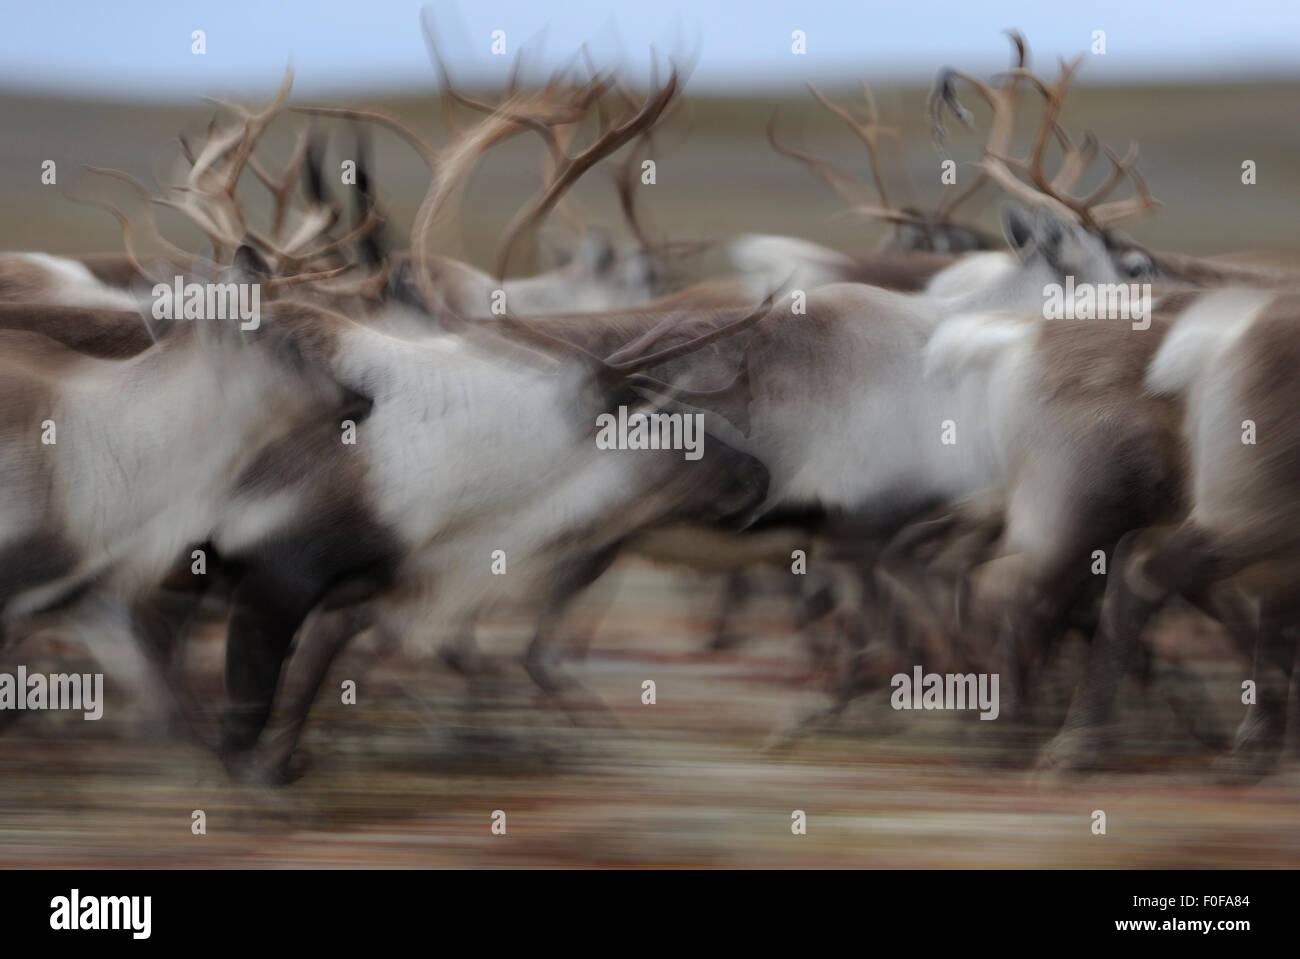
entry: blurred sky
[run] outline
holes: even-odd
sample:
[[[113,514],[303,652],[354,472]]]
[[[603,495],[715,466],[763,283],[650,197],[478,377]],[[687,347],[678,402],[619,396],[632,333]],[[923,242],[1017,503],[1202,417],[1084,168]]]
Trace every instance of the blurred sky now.
[[[398,90],[419,91],[435,86],[420,27],[421,9],[427,7],[457,80],[488,85],[503,81],[514,53],[526,42],[540,68],[553,66],[587,40],[603,65],[621,54],[629,66],[647,62],[650,43],[664,55],[697,52],[690,88],[697,93],[795,88],[805,82],[857,77],[928,82],[941,64],[988,72],[1007,61],[1007,45],[999,31],[1012,25],[1027,33],[1038,65],[1089,49],[1093,30],[1106,31],[1107,55],[1088,63],[1080,82],[1121,82],[1131,80],[1212,81],[1300,76],[1300,0],[1068,0],[729,0],[592,2],[588,0],[467,0],[457,3],[410,0],[202,0],[188,3],[160,0],[40,0],[6,5],[0,39],[0,87],[100,96],[188,99],[200,93],[261,93],[274,86],[290,58],[296,68],[296,93],[333,96]],[[510,57],[491,56],[491,32],[504,29]],[[807,33],[807,56],[791,55],[791,31]],[[206,30],[207,53],[191,53],[191,31]]]

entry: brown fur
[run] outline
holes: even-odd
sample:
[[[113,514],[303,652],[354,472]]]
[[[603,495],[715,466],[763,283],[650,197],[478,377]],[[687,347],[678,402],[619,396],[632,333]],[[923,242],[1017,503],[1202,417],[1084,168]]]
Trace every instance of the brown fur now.
[[[0,303],[0,329],[23,330],[42,334],[74,350],[95,357],[113,359],[132,356],[148,348],[154,341],[141,316],[133,312],[80,307],[52,306],[38,303],[24,304]]]
[[[0,302],[29,302],[49,296],[52,291],[49,273],[38,265],[21,260],[0,256]]]
[[[82,265],[86,267],[97,280],[108,286],[121,289],[128,289],[136,282],[145,279],[128,256],[124,253],[103,253],[101,254],[88,254],[75,257]]]
[[[957,261],[956,255],[916,251],[881,251],[857,257],[854,269],[846,271],[839,281],[861,283],[905,293],[922,291],[933,276]]]
[[[1098,630],[1087,671],[1062,732],[1044,753],[1044,763],[1073,770],[1094,764],[1100,753],[1099,732],[1110,717],[1118,685],[1137,659],[1142,630],[1173,595],[1181,595],[1221,620],[1243,651],[1258,634],[1254,674],[1259,686],[1259,700],[1238,731],[1237,750],[1228,765],[1233,771],[1258,773],[1266,769],[1285,728],[1287,694],[1295,655],[1295,640],[1286,633],[1300,570],[1294,558],[1300,543],[1300,433],[1295,427],[1294,412],[1300,400],[1300,298],[1292,294],[1276,298],[1218,363],[1211,375],[1227,371],[1235,392],[1225,413],[1221,404],[1206,409],[1233,418],[1233,430],[1238,416],[1256,420],[1257,445],[1225,450],[1207,469],[1234,471],[1229,494],[1220,481],[1212,495],[1232,497],[1233,516],[1247,518],[1222,529],[1204,528],[1189,511],[1194,503],[1173,501],[1145,517],[1135,515],[1131,532],[1115,551]],[[1263,600],[1258,629],[1238,602],[1218,588],[1233,578]],[[1169,461],[1190,501],[1195,467],[1184,457]],[[1179,421],[1175,440],[1183,442]]]

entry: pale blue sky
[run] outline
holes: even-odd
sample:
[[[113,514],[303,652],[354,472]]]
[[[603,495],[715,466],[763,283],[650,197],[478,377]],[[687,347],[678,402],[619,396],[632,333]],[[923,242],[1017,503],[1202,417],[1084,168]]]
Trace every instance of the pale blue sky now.
[[[588,40],[604,61],[621,53],[628,64],[645,64],[651,42],[662,52],[699,50],[690,88],[695,92],[769,90],[829,79],[901,79],[928,82],[942,63],[987,72],[1006,62],[1008,46],[999,31],[1013,25],[1028,34],[1038,65],[1088,49],[1093,30],[1106,30],[1107,56],[1090,60],[1080,82],[1300,77],[1300,0],[859,0],[728,0],[597,2],[586,0],[468,0],[457,4],[419,0],[200,0],[190,3],[156,0],[53,0],[7,5],[0,35],[0,86],[96,95],[188,99],[200,93],[264,92],[276,84],[288,59],[296,65],[296,92],[311,95],[429,89],[434,83],[419,25],[421,7],[429,6],[458,79],[494,82],[504,78],[511,58],[490,55],[491,31],[505,30],[509,53],[546,30],[536,62],[550,67]],[[791,55],[791,31],[807,33],[807,56]],[[191,31],[206,30],[207,55],[191,54]]]

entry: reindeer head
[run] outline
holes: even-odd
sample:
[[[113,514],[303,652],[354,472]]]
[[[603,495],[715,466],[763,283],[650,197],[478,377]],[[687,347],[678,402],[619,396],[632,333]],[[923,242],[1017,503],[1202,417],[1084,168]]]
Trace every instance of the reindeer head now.
[[[364,195],[356,223],[337,231],[343,220],[337,207],[325,194],[320,173],[321,143],[308,127],[300,131],[289,160],[279,175],[271,173],[254,153],[262,137],[287,102],[293,74],[289,71],[272,102],[255,112],[234,104],[221,103],[234,122],[222,122],[220,114],[211,121],[204,139],[196,144],[180,137],[182,156],[188,166],[179,181],[167,182],[156,195],[135,177],[120,171],[88,167],[92,173],[127,184],[141,201],[129,215],[110,202],[91,200],[110,210],[122,225],[127,255],[139,274],[158,284],[197,270],[209,275],[227,266],[248,272],[267,300],[308,283],[315,294],[337,296],[353,292],[379,293],[388,277],[366,274],[365,288],[343,289],[321,283],[355,268],[359,256],[352,249],[374,239],[385,223],[359,174],[358,184]],[[176,210],[202,232],[211,242],[210,257],[185,251],[162,236],[152,214],[157,205]],[[246,171],[251,171],[271,194],[272,208],[266,223],[255,223],[247,214],[240,186]],[[137,245],[142,237],[151,239],[155,252],[148,255]]]
[[[1043,209],[1028,209],[1007,203],[1002,210],[1003,231],[1007,243],[1025,266],[1043,265],[1056,279],[1072,276],[1096,283],[1150,282],[1157,278],[1157,271],[1151,256],[1138,246],[1131,244],[1108,232],[1097,233],[1078,222]]]
[[[1105,147],[1112,171],[1096,189],[1082,197],[1072,192],[1100,148],[1091,132],[1076,146],[1058,122],[1065,91],[1082,58],[1061,65],[1059,79],[1048,85],[1026,68],[1026,46],[1019,34],[1011,34],[1018,56],[1004,83],[996,88],[954,69],[942,70],[930,99],[930,113],[937,141],[947,140],[942,114],[946,107],[965,125],[972,126],[972,114],[956,100],[955,85],[959,79],[971,85],[992,109],[992,118],[979,167],[981,180],[991,179],[1021,206],[1003,210],[1003,229],[1006,240],[1023,264],[1059,280],[1069,276],[1095,283],[1147,281],[1156,273],[1151,257],[1113,229],[1118,223],[1151,210],[1157,205],[1136,165],[1139,150],[1135,142],[1123,159]],[[1027,157],[1015,159],[1008,154],[1023,80],[1028,82],[1043,96],[1044,110]],[[1063,158],[1059,171],[1051,178],[1044,170],[1045,153],[1052,139],[1059,144]],[[1104,202],[1126,178],[1134,183],[1134,195],[1124,200]]]
[[[636,243],[618,243],[601,227],[587,226],[559,270],[569,284],[570,304],[564,312],[587,312],[637,306],[666,292],[665,268],[660,256],[653,250]]]

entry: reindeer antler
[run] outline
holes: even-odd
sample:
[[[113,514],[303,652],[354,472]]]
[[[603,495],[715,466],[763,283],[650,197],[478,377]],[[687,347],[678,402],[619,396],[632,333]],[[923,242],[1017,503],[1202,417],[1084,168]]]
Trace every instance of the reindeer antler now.
[[[209,237],[214,247],[214,258],[221,260],[225,248],[234,248],[249,233],[237,195],[241,175],[263,133],[282,109],[292,87],[293,71],[289,66],[279,89],[269,103],[259,111],[249,111],[238,105],[208,97],[240,119],[226,130],[217,130],[215,122],[209,128],[209,137],[196,156],[182,139],[183,154],[192,159],[191,168],[183,185],[172,187],[170,193],[180,196],[179,200],[166,196],[155,201],[176,209],[191,218]],[[232,157],[223,169],[218,166],[227,156]]]
[[[1009,34],[1018,52],[1019,64],[1004,74],[1010,82],[996,89],[965,73],[949,68],[942,71],[931,95],[929,108],[937,140],[947,139],[941,113],[945,106],[968,127],[973,126],[971,114],[956,99],[955,80],[965,81],[990,105],[993,114],[979,166],[982,175],[990,178],[1012,196],[1030,206],[1042,208],[1099,232],[1114,224],[1152,208],[1156,204],[1135,166],[1138,151],[1135,143],[1123,161],[1107,148],[1106,152],[1113,168],[1109,179],[1090,195],[1081,199],[1070,192],[1097,153],[1098,143],[1090,132],[1077,148],[1066,134],[1058,120],[1063,103],[1065,91],[1083,60],[1082,55],[1067,63],[1062,59],[1056,83],[1047,84],[1025,67],[1025,42],[1017,33]],[[1044,110],[1027,157],[1014,159],[1009,153],[1018,102],[1019,80],[1027,80],[1044,98]],[[1043,168],[1047,145],[1055,137],[1064,154],[1061,168],[1053,179]],[[1138,194],[1130,199],[1108,204],[1099,204],[1125,178],[1132,179]],[[1027,184],[1016,173],[1028,178]]]
[[[518,212],[506,229],[498,249],[496,272],[499,277],[506,276],[511,254],[520,239],[534,229],[574,183],[595,164],[655,124],[678,92],[678,73],[673,68],[666,84],[648,95],[634,114],[613,127],[603,109],[599,108],[599,129],[596,140],[578,153],[572,154],[562,147],[552,131],[548,130],[543,134],[552,149],[552,165],[547,182],[533,201]],[[598,92],[593,98],[598,105],[600,101]]]
[[[325,198],[319,172],[321,146],[310,128],[301,131],[286,166],[278,177],[270,173],[254,154],[258,141],[286,103],[292,77],[291,70],[275,99],[256,113],[230,103],[221,104],[240,119],[230,130],[217,132],[210,128],[208,145],[195,157],[185,185],[173,191],[182,194],[179,202],[168,197],[157,201],[180,209],[209,234],[220,257],[221,248],[239,242],[252,242],[274,261],[279,281],[300,273],[313,276],[337,271],[320,263],[350,244],[359,242],[382,228],[386,220],[372,201],[366,204],[359,222],[341,236],[330,236],[341,217],[339,209]],[[273,206],[268,235],[248,226],[237,191],[244,168],[250,169],[272,194]],[[291,227],[289,214],[294,209],[295,186],[309,173],[310,197],[296,212],[297,224]],[[231,157],[224,167],[219,162],[227,156]],[[186,156],[194,156],[186,145]]]
[[[833,191],[848,203],[850,212],[867,215],[893,223],[925,223],[925,216],[900,209],[891,203],[882,170],[881,145],[884,138],[891,138],[897,143],[901,142],[899,130],[881,125],[874,97],[869,87],[863,82],[862,87],[866,107],[864,120],[860,120],[848,109],[833,102],[812,84],[808,84],[809,91],[821,106],[843,122],[866,145],[876,200],[874,204],[866,200],[871,191],[860,179],[832,161],[808,152],[784,145],[777,140],[775,130],[775,115],[770,119],[767,132],[769,143],[780,153],[805,165]]]
[[[515,119],[527,112],[536,123],[543,116],[549,124],[572,117],[572,106],[566,102],[553,103],[549,91],[530,96],[515,94],[508,108],[488,116],[485,120],[439,150],[400,120],[382,112],[355,108],[299,107],[300,112],[365,121],[383,126],[400,136],[420,154],[431,170],[430,184],[413,221],[411,237],[411,252],[418,290],[428,309],[435,314],[439,312],[440,299],[433,283],[433,270],[427,254],[429,236],[441,211],[464,185],[478,160],[492,146],[521,132],[526,128]],[[532,104],[531,110],[524,106],[527,102]]]
[[[642,251],[663,259],[696,257],[708,247],[711,241],[673,241],[653,236],[641,214],[637,202],[640,163],[648,157],[656,157],[658,152],[657,128],[683,107],[686,101],[680,97],[672,100],[658,120],[649,126],[638,135],[638,142],[644,145],[644,150],[630,150],[618,167],[614,179],[620,209],[629,229]],[[628,109],[635,110],[637,105],[635,97],[615,75],[611,80],[612,87]]]
[[[775,115],[768,124],[768,140],[777,151],[805,165],[829,187],[848,203],[848,208],[835,216],[863,215],[892,224],[918,227],[930,238],[949,225],[957,207],[978,192],[988,178],[982,173],[963,189],[948,188],[935,208],[928,213],[909,203],[902,207],[892,201],[883,170],[882,153],[887,142],[901,152],[902,141],[899,129],[882,125],[871,88],[864,82],[862,87],[866,118],[860,119],[848,108],[834,103],[813,85],[808,87],[818,103],[843,122],[866,145],[872,181],[872,187],[828,159],[780,143],[775,136]],[[914,191],[903,166],[903,182],[910,197]]]
[[[284,169],[276,176],[253,153],[272,120],[283,110],[292,82],[292,70],[288,70],[276,95],[266,106],[254,112],[230,103],[222,106],[238,119],[224,127],[217,116],[209,123],[204,141],[196,149],[183,135],[180,139],[181,156],[190,164],[180,182],[165,186],[157,197],[135,177],[120,171],[90,168],[90,172],[125,182],[144,202],[145,210],[158,205],[179,211],[207,236],[213,247],[213,259],[220,263],[242,243],[252,243],[274,262],[270,286],[295,286],[333,278],[352,268],[353,263],[338,264],[337,253],[382,228],[385,220],[371,198],[356,224],[338,237],[330,233],[341,217],[337,208],[325,200],[319,171],[320,145],[310,129],[301,130]],[[122,225],[128,256],[144,274],[135,234],[148,230],[170,259],[193,263],[191,255],[163,238],[152,217],[129,216],[111,204],[92,200],[109,209]],[[271,193],[272,207],[266,234],[249,225],[238,190],[243,170],[250,169]],[[296,205],[295,187],[306,173],[310,174],[310,198]],[[335,292],[322,284],[318,289]]]
[[[293,191],[299,182],[307,163],[309,154],[313,149],[312,130],[305,126],[299,133],[287,164],[279,177],[273,176],[254,155],[250,155],[248,161],[249,168],[271,193],[273,200],[273,210],[270,229],[271,239],[278,242],[282,237]]]
[[[176,267],[187,271],[193,255],[163,237],[152,214],[151,193],[137,178],[121,171],[86,165],[86,171],[95,175],[116,179],[127,184],[142,200],[141,208],[149,214],[144,218],[143,228],[165,252],[167,259]],[[158,282],[171,282],[171,277],[162,278],[155,275],[148,269],[136,245],[136,226],[131,217],[110,201],[83,198],[82,202],[87,202],[108,210],[118,221],[123,233],[123,241],[128,260],[140,275]]]
[[[503,265],[523,231],[534,228],[577,179],[600,160],[654,125],[678,91],[678,74],[674,69],[665,84],[648,95],[631,116],[614,125],[600,106],[600,129],[594,142],[574,155],[568,151],[566,138],[555,130],[576,123],[598,100],[606,82],[598,78],[577,89],[554,82],[536,95],[511,91],[497,107],[454,93],[454,100],[486,115],[483,121],[438,150],[397,118],[375,111],[348,108],[300,107],[301,112],[367,121],[384,126],[413,146],[430,167],[431,181],[412,225],[411,252],[419,293],[430,312],[441,317],[446,326],[456,325],[462,335],[472,338],[488,336],[500,345],[500,338],[462,320],[439,296],[427,250],[430,228],[449,197],[460,188],[480,156],[492,146],[526,129],[540,134],[553,162],[548,181],[535,200],[515,217],[501,245]],[[667,315],[648,335],[604,358],[537,325],[525,323],[507,313],[500,321],[512,331],[511,342],[522,341],[585,360],[604,385],[625,382],[648,367],[680,357],[749,327],[770,313],[776,290],[756,308],[718,322],[717,316],[699,317],[697,311]],[[682,343],[650,352],[649,346],[671,334],[684,336]]]

